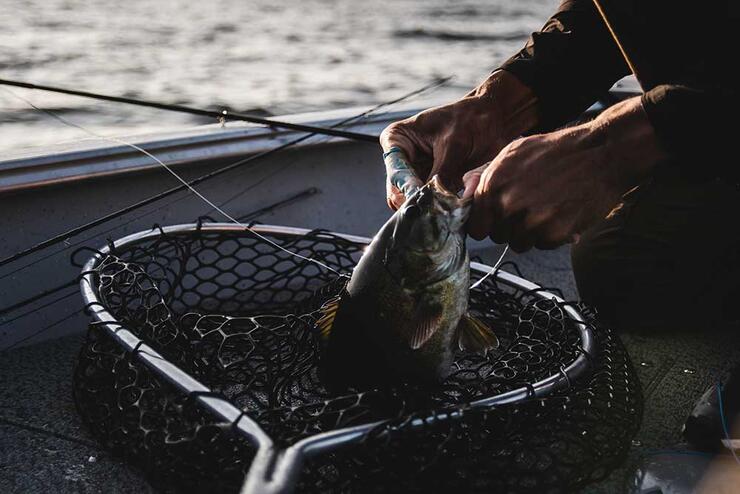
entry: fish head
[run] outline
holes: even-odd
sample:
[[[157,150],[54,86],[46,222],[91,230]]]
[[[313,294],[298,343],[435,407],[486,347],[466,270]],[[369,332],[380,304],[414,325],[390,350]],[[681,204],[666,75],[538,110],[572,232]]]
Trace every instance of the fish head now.
[[[464,239],[464,225],[470,213],[471,201],[462,199],[456,194],[447,189],[436,175],[422,187],[417,190],[404,204],[399,211],[399,226],[394,234],[394,245],[403,244],[406,248],[416,252],[431,253],[438,252],[444,248],[451,238]],[[396,234],[405,238],[395,238]]]

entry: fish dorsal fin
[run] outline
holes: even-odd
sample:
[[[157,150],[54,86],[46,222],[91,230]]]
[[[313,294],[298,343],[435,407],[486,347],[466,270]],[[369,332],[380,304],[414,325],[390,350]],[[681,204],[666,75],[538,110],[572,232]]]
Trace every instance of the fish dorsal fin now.
[[[410,348],[416,350],[422,346],[431,338],[438,328],[440,323],[440,314],[431,314],[427,313],[421,317],[416,318],[417,324],[409,334],[408,343]]]
[[[319,334],[322,340],[327,340],[331,334],[331,333],[341,299],[341,295],[338,295],[326,301],[320,308],[321,316],[316,322],[316,326],[319,330]]]
[[[462,317],[458,327],[458,345],[461,351],[484,352],[497,348],[499,344],[498,338],[493,333],[485,324],[475,317],[469,314],[467,314]]]

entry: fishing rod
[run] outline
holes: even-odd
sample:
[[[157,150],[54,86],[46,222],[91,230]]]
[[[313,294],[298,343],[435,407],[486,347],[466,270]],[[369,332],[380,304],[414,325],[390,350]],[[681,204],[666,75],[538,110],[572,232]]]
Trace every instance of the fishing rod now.
[[[8,257],[0,261],[0,267],[50,246],[67,241],[71,237],[144,206],[157,201],[177,192],[188,188],[186,184],[182,184],[176,187],[169,189],[143,200],[51,238]],[[239,160],[222,168],[196,178],[188,183],[192,185],[206,181],[255,160],[275,153],[314,136],[316,134],[309,134],[244,159]],[[444,85],[451,80],[452,76],[441,78],[392,100],[381,103],[359,114],[341,121],[334,126],[340,126],[362,118],[381,108],[395,104],[434,88]],[[2,309],[1,314],[7,313],[58,292],[75,282],[71,282],[43,292],[13,305]],[[164,205],[153,209],[141,216],[152,213],[173,202],[170,201]],[[61,320],[50,324],[49,328],[63,321]],[[30,263],[21,268],[27,268],[35,263]],[[60,249],[53,254],[61,253],[65,249]]]
[[[69,238],[90,229],[119,217],[127,213],[157,201],[178,192],[188,189],[188,185],[193,186],[249,163],[274,154],[306,140],[318,134],[311,133],[292,140],[283,144],[235,162],[191,180],[188,184],[181,184],[96,219],[57,235],[0,260],[1,267],[50,246],[63,242]],[[344,125],[354,120],[362,117],[376,110],[381,107],[391,105],[432,88],[445,84],[451,77],[435,80],[435,81],[389,102],[382,103],[366,111],[337,123],[333,127]],[[53,112],[46,112],[58,118]]]
[[[69,241],[65,241],[63,247],[4,273],[0,277],[0,281],[40,262],[65,252],[71,248],[92,240],[101,236],[128,225],[160,210],[191,197],[188,195],[184,195],[167,201],[162,204],[133,217],[123,222],[92,235],[83,238],[74,242]],[[223,207],[262,183],[267,179],[271,178],[278,173],[283,171],[287,167],[283,166],[254,183],[250,184],[226,200],[220,203],[219,206]],[[0,308],[0,317],[4,312]]]
[[[27,316],[42,308],[46,307],[78,293],[76,289],[68,293],[41,306],[7,320],[3,320],[2,316],[9,313],[38,301],[48,296],[59,292],[67,288],[75,287],[79,282],[75,279],[42,292],[12,305],[0,309],[0,327],[4,326],[16,320]],[[315,187],[310,187],[283,199],[282,199],[271,204],[244,214],[236,218],[240,221],[254,221],[260,216],[286,206],[320,193],[319,189]],[[90,240],[90,238],[81,241],[74,245]]]
[[[331,128],[281,121],[245,113],[234,112],[224,109],[219,111],[196,108],[183,105],[165,103],[128,97],[123,97],[46,85],[30,83],[23,81],[0,79],[0,85],[10,86],[76,96],[93,99],[120,103],[169,111],[208,117],[223,121],[229,120],[242,121],[274,127],[322,135],[326,135],[360,141],[378,143],[378,136]]]

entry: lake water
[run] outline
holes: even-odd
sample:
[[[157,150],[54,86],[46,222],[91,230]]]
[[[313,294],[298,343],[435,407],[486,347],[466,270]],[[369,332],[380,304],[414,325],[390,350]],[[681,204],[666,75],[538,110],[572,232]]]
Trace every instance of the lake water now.
[[[522,46],[530,32],[540,27],[557,6],[557,0],[363,0],[218,0],[202,1],[180,0],[26,0],[22,1],[0,0],[0,78],[11,79],[208,108],[227,107],[241,111],[259,108],[278,114],[377,103],[396,97],[430,82],[435,77],[455,75],[455,87],[440,90],[437,95],[452,97],[471,87]],[[191,116],[21,89],[11,91],[96,132],[109,135],[126,135],[205,123]],[[6,151],[87,137],[83,132],[66,126],[0,89],[0,150]]]

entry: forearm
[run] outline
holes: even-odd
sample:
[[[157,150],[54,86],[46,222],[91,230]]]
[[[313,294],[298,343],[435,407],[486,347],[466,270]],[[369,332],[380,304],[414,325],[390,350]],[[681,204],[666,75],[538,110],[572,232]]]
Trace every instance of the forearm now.
[[[607,28],[591,0],[564,0],[557,11],[539,32],[534,32],[523,49],[504,63],[501,68],[513,74],[537,96],[538,115],[538,130],[545,132],[561,126],[579,115],[603,94],[620,78],[628,74],[629,70]]]
[[[639,183],[652,173],[655,167],[669,156],[661,144],[642,104],[639,96],[620,102],[607,109],[592,121],[584,125],[590,129],[590,138],[592,143],[601,149],[603,165],[612,169],[616,186],[625,192]]]

